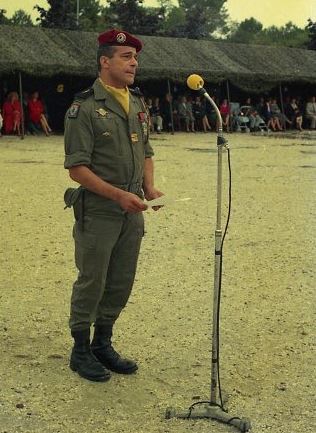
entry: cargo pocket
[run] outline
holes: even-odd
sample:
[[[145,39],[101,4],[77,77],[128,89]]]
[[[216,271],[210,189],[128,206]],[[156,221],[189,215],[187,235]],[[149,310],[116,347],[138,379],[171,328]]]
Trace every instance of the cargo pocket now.
[[[96,247],[97,241],[97,237],[95,233],[92,233],[86,230],[82,231],[78,222],[76,222],[74,226],[73,235],[75,243],[75,262],[80,274],[81,278],[90,280],[93,279],[96,272],[97,254]]]

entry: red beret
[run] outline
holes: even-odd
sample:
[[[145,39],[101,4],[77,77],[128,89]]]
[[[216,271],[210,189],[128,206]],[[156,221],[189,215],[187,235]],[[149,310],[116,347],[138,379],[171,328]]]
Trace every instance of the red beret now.
[[[135,48],[137,53],[142,49],[143,45],[141,41],[129,33],[128,32],[116,29],[113,29],[106,32],[100,34],[98,37],[99,46],[105,45],[114,46],[130,46]]]

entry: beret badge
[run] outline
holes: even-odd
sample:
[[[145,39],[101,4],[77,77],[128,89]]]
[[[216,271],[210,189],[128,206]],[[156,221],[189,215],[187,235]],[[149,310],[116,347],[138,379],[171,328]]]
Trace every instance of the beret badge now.
[[[116,41],[119,43],[124,43],[126,40],[126,36],[125,34],[121,32],[122,33],[118,33],[116,37]]]

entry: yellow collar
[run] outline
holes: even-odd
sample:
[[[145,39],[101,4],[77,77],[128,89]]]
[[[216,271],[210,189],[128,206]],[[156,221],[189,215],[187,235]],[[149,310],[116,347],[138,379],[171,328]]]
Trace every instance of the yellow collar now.
[[[99,78],[99,80],[102,85],[111,95],[115,97],[116,100],[120,103],[127,115],[129,114],[129,91],[127,87],[123,88],[124,89],[117,88],[107,85],[103,82],[101,78]]]

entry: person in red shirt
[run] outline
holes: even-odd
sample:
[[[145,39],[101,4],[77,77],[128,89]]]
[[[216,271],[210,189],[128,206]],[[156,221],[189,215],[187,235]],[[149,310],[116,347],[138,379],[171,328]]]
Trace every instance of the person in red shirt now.
[[[32,130],[35,130],[39,128],[42,128],[47,137],[52,131],[49,125],[44,112],[44,106],[42,102],[39,98],[39,93],[36,91],[32,93],[30,98],[28,102],[28,114],[30,125]]]
[[[10,92],[8,95],[6,100],[3,105],[3,117],[4,133],[7,134],[18,133],[16,134],[20,135],[21,119],[21,105],[18,96],[17,92]]]
[[[221,105],[219,110],[221,114],[222,119],[223,123],[222,121],[223,128],[226,127],[226,131],[229,132],[229,126],[230,112],[230,108],[227,99],[224,99]]]
[[[1,112],[1,108],[0,110],[0,139],[2,136],[1,132],[3,125],[3,118]]]

